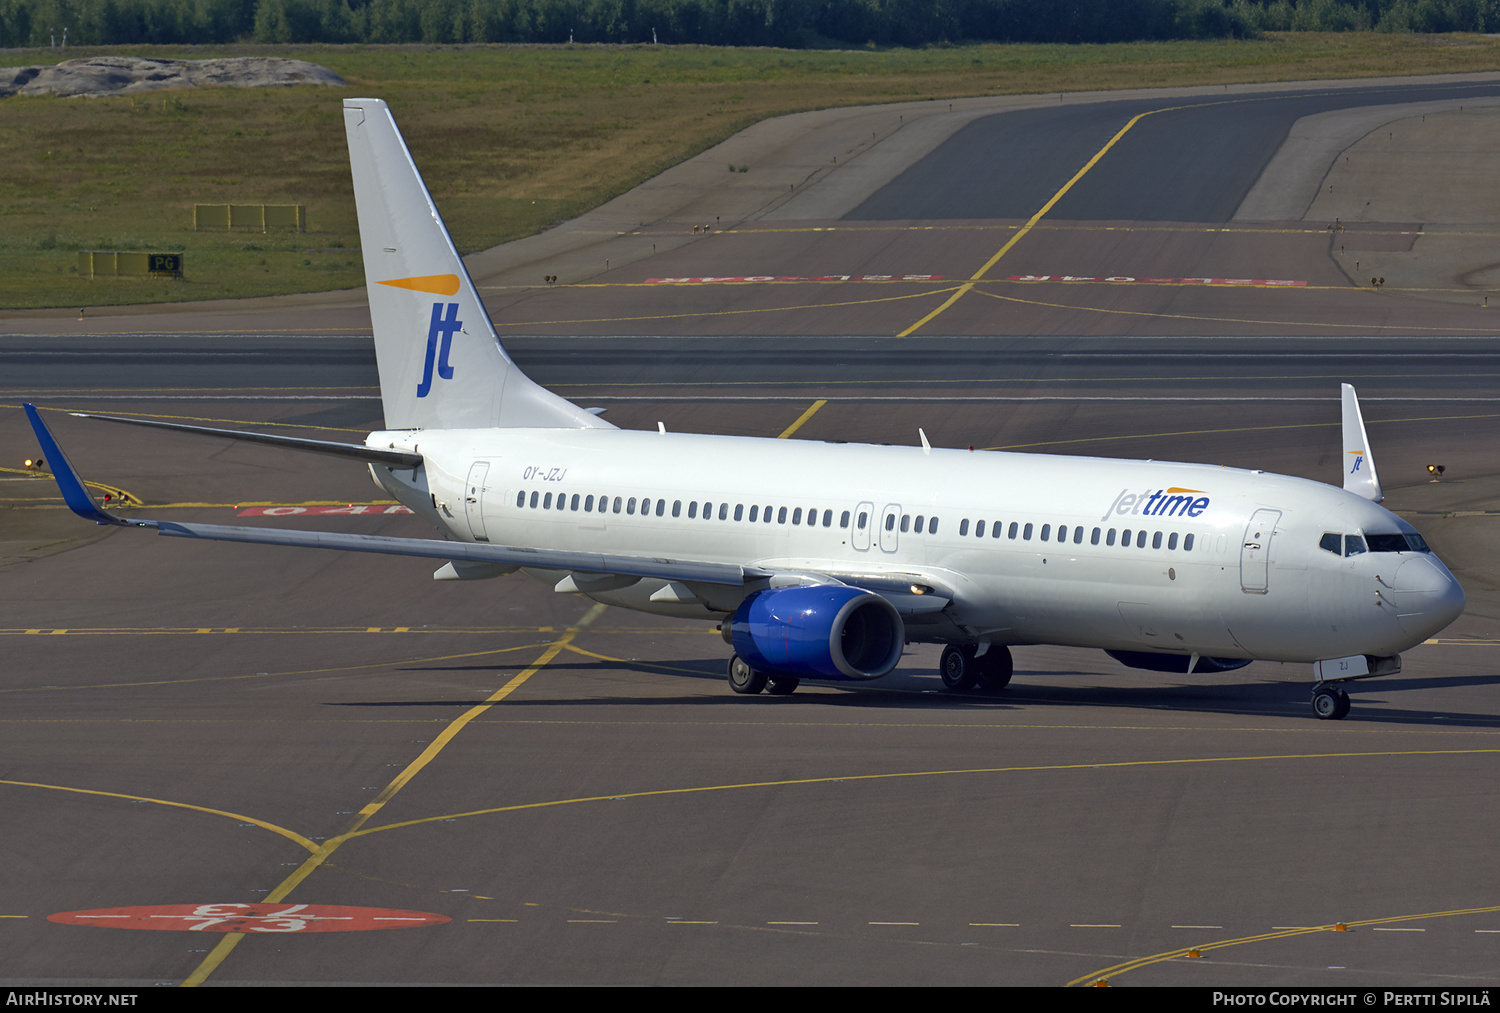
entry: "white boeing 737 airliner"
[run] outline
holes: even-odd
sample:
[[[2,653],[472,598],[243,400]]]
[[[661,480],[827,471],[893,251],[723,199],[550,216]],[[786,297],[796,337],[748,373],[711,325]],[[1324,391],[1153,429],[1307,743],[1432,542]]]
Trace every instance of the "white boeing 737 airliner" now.
[[[718,621],[732,649],[728,682],[737,693],[792,692],[800,680],[869,680],[893,671],[907,642],[943,643],[941,677],[950,688],[1003,687],[1010,680],[1012,645],[1051,644],[1099,648],[1129,666],[1180,673],[1229,670],[1262,659],[1312,665],[1314,710],[1319,718],[1342,718],[1350,705],[1343,681],[1400,671],[1400,653],[1448,626],[1464,609],[1463,590],[1413,527],[1385,509],[1354,391],[1343,385],[1344,488],[1289,477],[1206,465],[933,449],[858,445],[620,430],[533,383],[507,357],[384,101],[355,98],[344,109],[386,423],[361,446],[121,419],[351,458],[366,463],[377,485],[439,528],[446,539],[376,537],[119,517],[97,507],[32,406],[26,409],[69,506],[97,523],[154,528],[162,535],[425,556],[444,561],[436,579],[482,579],[521,570],[562,591],[645,612]]]

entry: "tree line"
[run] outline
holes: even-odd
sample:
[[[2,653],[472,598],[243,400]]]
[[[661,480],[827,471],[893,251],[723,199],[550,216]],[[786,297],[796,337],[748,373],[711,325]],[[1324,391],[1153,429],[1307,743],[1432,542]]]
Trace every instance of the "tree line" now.
[[[1500,0],[0,0],[0,47],[44,47],[63,43],[82,45],[270,43],[575,43],[744,45],[795,48],[934,45],[979,42],[1095,43],[1192,38],[1250,37],[1264,31],[1481,32],[1500,28]]]

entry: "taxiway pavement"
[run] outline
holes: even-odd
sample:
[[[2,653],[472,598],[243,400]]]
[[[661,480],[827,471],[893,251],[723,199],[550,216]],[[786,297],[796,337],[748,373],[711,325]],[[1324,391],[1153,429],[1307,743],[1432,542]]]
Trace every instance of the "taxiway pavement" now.
[[[621,426],[914,444],[918,425],[940,446],[1204,460],[1328,479],[1338,468],[1338,381],[1357,383],[1392,507],[1412,517],[1470,590],[1470,614],[1407,658],[1404,675],[1361,685],[1345,722],[1312,720],[1303,670],[1264,663],[1218,678],[1127,671],[1094,651],[1018,649],[1016,682],[1001,695],[941,693],[934,650],[915,647],[896,674],[870,686],[805,686],[789,698],[735,698],[723,684],[724,647],[710,627],[605,610],[518,577],[472,584],[432,582],[430,562],[160,539],[139,531],[99,532],[58,510],[48,482],[15,471],[32,444],[17,403],[34,396],[83,475],[145,501],[140,514],[239,522],[422,536],[415,519],[386,513],[362,469],[270,449],[68,418],[69,407],[355,440],[381,419],[358,311],[305,298],[249,317],[210,308],[102,319],[11,318],[0,345],[5,542],[0,788],[8,829],[0,883],[0,979],[9,983],[1022,984],[1379,985],[1494,984],[1500,876],[1493,864],[1500,699],[1493,520],[1500,479],[1500,344],[1484,308],[1353,286],[1330,254],[1337,232],[1267,234],[1228,223],[1037,221],[983,278],[948,302],[1026,221],[786,219],[663,241],[660,253],[556,287],[509,288],[500,269],[484,281],[501,332],[528,371]],[[450,922],[400,930],[303,934],[136,931],[48,921],[60,911],[247,902],[432,911]],[[654,283],[691,272],[718,277],[849,275],[849,280]],[[1206,285],[1256,272],[1307,286]],[[854,279],[894,272],[945,275],[937,283]],[[1058,272],[1077,278],[1013,283],[999,276]],[[909,339],[892,337],[949,302]]]

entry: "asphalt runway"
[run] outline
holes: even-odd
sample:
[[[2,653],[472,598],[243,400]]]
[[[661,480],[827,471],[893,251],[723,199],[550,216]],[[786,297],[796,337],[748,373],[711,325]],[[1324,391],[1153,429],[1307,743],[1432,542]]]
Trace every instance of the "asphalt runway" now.
[[[1356,290],[1332,277],[1327,234],[1260,253],[1239,234],[1144,232],[1124,241],[1153,277],[1252,262],[1319,270],[1327,288],[1222,287],[1048,282],[1061,309],[1001,318],[976,286],[908,341],[891,337],[949,298],[912,282],[656,283],[669,269],[642,261],[622,283],[489,293],[512,353],[534,376],[624,427],[915,444],[919,425],[938,446],[1212,461],[1331,480],[1339,469],[1337,382],[1357,383],[1390,506],[1412,519],[1469,590],[1469,614],[1407,657],[1402,675],[1358,684],[1345,722],[1314,721],[1303,668],[1260,663],[1223,676],[1180,677],[1125,669],[1096,651],[1018,648],[1016,681],[1002,695],[942,693],[933,648],[914,647],[892,677],[860,686],[805,686],[791,697],[734,697],[723,683],[724,646],[711,627],[607,610],[518,576],[478,583],[431,581],[432,562],[166,539],[78,522],[18,462],[35,451],[19,402],[33,397],[83,475],[145,504],[141,516],[425,536],[421,522],[387,512],[362,469],[283,451],[72,418],[74,408],[353,440],[380,423],[367,338],[292,332],[274,314],[224,333],[158,316],[94,335],[0,338],[0,501],[5,650],[0,791],[7,812],[0,877],[0,979],[7,984],[1004,984],[1494,986],[1500,917],[1495,759],[1500,753],[1500,613],[1492,523],[1500,480],[1500,345],[1481,311]],[[801,274],[846,255],[842,274],[889,273],[897,261],[966,278],[1018,228],[985,222],[961,249],[963,229],[713,235],[666,267],[716,275]],[[1188,314],[1378,320],[1367,332],[1219,325],[1136,338],[1128,312],[1093,313],[1090,304],[1120,311],[1165,300]],[[335,924],[343,905],[379,910],[368,931],[283,931]],[[1063,260],[1070,232],[1035,229],[1015,245]],[[225,934],[226,917],[267,901],[278,911]],[[1109,334],[1067,325],[1111,320]]]

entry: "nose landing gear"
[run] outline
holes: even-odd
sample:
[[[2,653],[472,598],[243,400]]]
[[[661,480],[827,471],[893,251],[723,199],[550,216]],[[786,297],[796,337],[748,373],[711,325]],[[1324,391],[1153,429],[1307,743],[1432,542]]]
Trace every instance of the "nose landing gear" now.
[[[1312,696],[1312,706],[1315,716],[1322,720],[1339,720],[1345,717],[1349,712],[1351,704],[1349,696],[1345,690],[1335,684],[1321,683],[1314,686]]]

